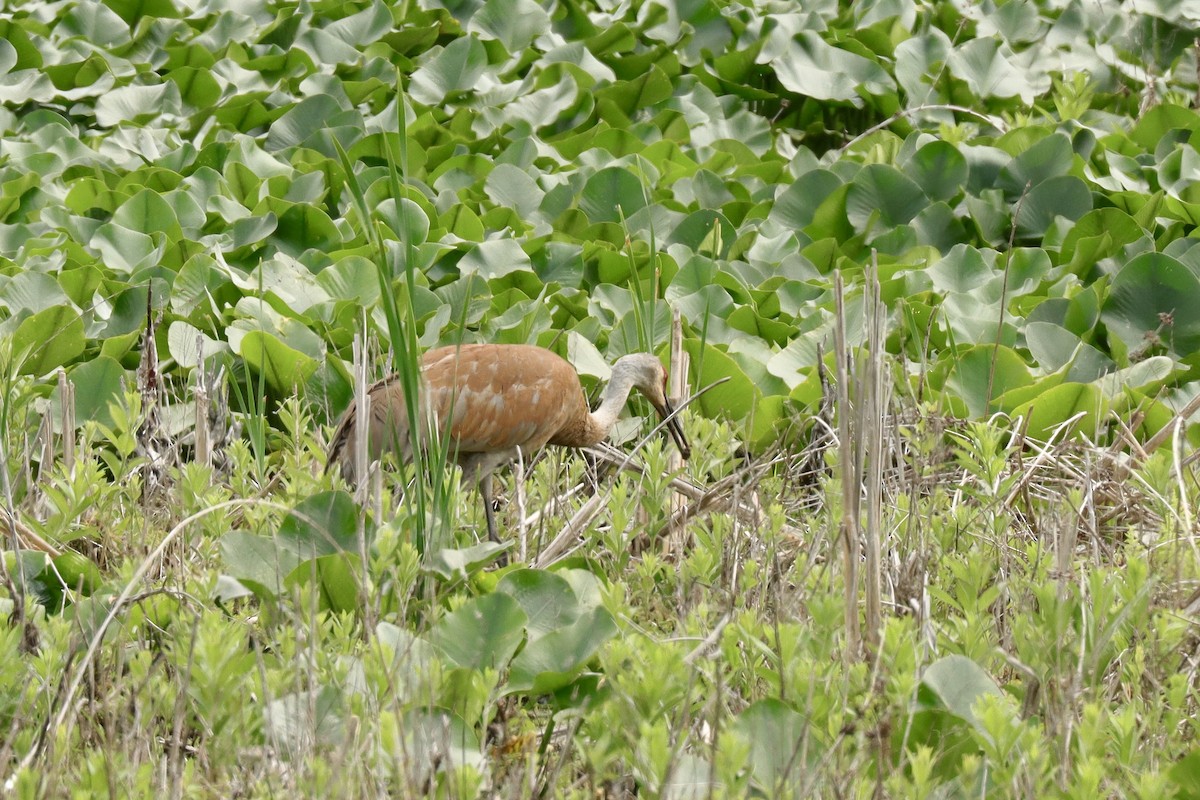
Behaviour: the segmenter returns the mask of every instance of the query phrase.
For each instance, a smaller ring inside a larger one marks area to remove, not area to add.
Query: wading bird
[[[464,482],[476,481],[484,503],[489,539],[499,543],[494,517],[491,473],[518,456],[518,451],[531,452],[547,444],[581,448],[604,441],[617,420],[631,390],[636,387],[654,406],[685,460],[691,453],[680,423],[666,396],[666,371],[656,357],[647,353],[622,356],[614,365],[597,411],[590,412],[577,373],[568,362],[548,349],[527,345],[465,344],[428,350],[421,359],[420,415],[441,430],[452,456],[462,468]],[[386,451],[395,451],[404,461],[411,460],[409,420],[401,384],[394,374],[368,389],[367,446],[370,460],[378,459]],[[363,423],[353,402],[341,418],[329,447],[327,471],[338,463],[346,480],[354,480],[354,444],[357,427]]]

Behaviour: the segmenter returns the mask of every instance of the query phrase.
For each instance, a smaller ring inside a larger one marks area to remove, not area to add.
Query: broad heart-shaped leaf
[[[1049,80],[1044,78],[1045,87],[1031,84],[1027,78],[1027,72],[1014,66],[1006,57],[1012,52],[1001,41],[989,38],[970,39],[953,51],[948,60],[951,73],[965,82],[978,99],[993,97],[1006,98],[1020,96],[1026,103],[1031,103],[1037,94],[1049,88]]]
[[[991,696],[1002,700],[1005,696],[990,676],[971,659],[961,655],[948,655],[936,661],[927,668],[922,678],[918,693],[918,704],[926,708],[941,708],[969,723],[986,737],[987,733],[975,715],[973,709],[982,697]]]
[[[86,343],[82,319],[74,309],[68,306],[58,306],[45,309],[23,320],[17,327],[12,339],[12,352],[20,361],[20,374],[41,376],[76,359],[85,351]]]
[[[1051,178],[1035,186],[1020,200],[1017,214],[1018,234],[1025,237],[1042,237],[1057,217],[1065,217],[1073,222],[1092,210],[1092,194],[1084,180],[1071,175],[1064,175]]]
[[[1096,381],[1096,385],[1109,400],[1114,400],[1127,391],[1137,390],[1139,394],[1153,395],[1170,376],[1174,372],[1180,368],[1173,360],[1165,356],[1152,356],[1126,368],[1110,372]]]
[[[443,548],[432,553],[427,560],[425,570],[447,581],[464,579],[485,565],[494,561],[499,554],[511,547],[511,543],[500,543],[485,541],[467,548]]]
[[[1029,420],[1026,430],[1030,439],[1046,441],[1069,419],[1083,411],[1082,417],[1073,423],[1072,432],[1077,431],[1094,440],[1098,434],[1101,425],[1108,415],[1109,403],[1100,388],[1096,384],[1061,383],[1040,394],[1034,399],[1012,410],[1011,416],[1027,416]]]
[[[550,16],[542,7],[532,0],[486,0],[482,8],[471,17],[469,28],[484,37],[500,40],[511,55],[516,54],[528,47],[535,38],[550,30]]]
[[[165,113],[178,112],[180,108],[180,96],[179,87],[174,83],[169,81],[155,85],[130,85],[117,88],[103,94],[96,100],[95,107],[96,122],[103,127],[111,127],[127,121],[147,120]]]
[[[229,351],[228,343],[214,339],[192,325],[181,320],[176,320],[168,326],[167,337],[168,352],[179,366],[191,369],[195,367],[215,354]]]
[[[784,786],[793,784],[797,777],[806,773],[810,766],[820,758],[822,750],[818,736],[809,736],[805,753],[800,752],[810,723],[808,719],[778,699],[768,698],[753,703],[742,711],[734,722],[733,731],[749,751],[749,767],[759,788],[768,796],[773,796]]]
[[[125,273],[132,273],[157,260],[162,251],[151,236],[110,222],[98,227],[91,239],[90,246],[98,250],[105,265]]]
[[[852,180],[846,200],[846,214],[858,232],[866,231],[871,220],[877,216],[880,223],[889,228],[907,223],[928,204],[929,200],[918,184],[893,167],[882,164],[871,164],[859,171]]]
[[[298,257],[308,250],[314,249],[325,253],[341,244],[341,234],[337,227],[323,210],[309,203],[292,203],[283,200],[271,199],[266,204],[278,217],[276,228],[268,240],[287,254]]]
[[[837,100],[862,105],[862,94],[883,95],[895,89],[895,82],[877,62],[851,52],[830,45],[815,31],[801,31],[787,43],[785,52],[770,62],[781,84],[789,91],[819,100]],[[760,61],[769,58],[769,54],[759,57]]]
[[[957,195],[962,190],[968,179],[970,170],[965,156],[951,143],[939,140],[923,145],[903,166],[904,171],[930,200],[949,200]]]
[[[73,367],[67,374],[74,387],[75,419],[79,421],[94,420],[106,425],[113,424],[109,405],[121,399],[126,371],[119,362],[110,357],[102,355]],[[56,387],[51,397],[52,420],[61,420],[61,394]]]
[[[1032,188],[1051,178],[1066,175],[1072,164],[1074,155],[1070,139],[1061,134],[1055,133],[1045,137],[1015,157],[1000,170],[997,183],[1011,197],[1018,197],[1025,193],[1027,186]]]
[[[696,253],[703,253],[715,258],[726,258],[736,237],[736,231],[727,218],[718,211],[703,209],[694,212],[684,219],[670,234],[667,240],[668,244],[677,243],[683,244]]]
[[[731,356],[711,345],[691,339],[684,342],[690,357],[696,385],[702,388],[717,384],[703,393],[698,401],[705,415],[745,422],[748,443],[753,447],[761,447],[774,440],[776,426],[783,418],[783,397],[779,395],[765,396]]]
[[[1200,350],[1200,281],[1194,273],[1175,259],[1159,253],[1147,253],[1135,258],[1119,271],[1113,280],[1101,311],[1101,318],[1111,334],[1117,335],[1131,352],[1147,347],[1155,337],[1165,343],[1175,355],[1186,356]]]
[[[14,314],[23,310],[38,312],[62,305],[67,305],[70,301],[67,295],[52,276],[39,272],[25,271],[12,276],[0,290],[0,304]],[[92,295],[99,281],[97,277],[94,284],[90,278],[83,282],[87,289],[83,305],[91,304]],[[63,276],[85,272],[81,269],[71,271],[60,276],[60,281],[67,283]],[[81,274],[81,278],[87,277]]]
[[[365,45],[376,41],[393,29],[393,21],[388,6],[380,0],[374,0],[373,4],[359,12],[339,19],[326,25],[322,30],[350,45]]]
[[[1079,336],[1055,323],[1035,321],[1027,321],[1024,332],[1027,344],[1036,363],[1044,372],[1054,372],[1071,363],[1071,369],[1067,376],[1070,381],[1089,382],[1112,370],[1114,362],[1094,347],[1083,342]]]
[[[1124,247],[1149,234],[1128,214],[1120,209],[1106,207],[1092,210],[1082,216],[1065,236],[1060,249],[1061,262],[1069,264],[1071,272],[1086,278],[1087,272],[1099,260],[1118,255]]]
[[[284,395],[294,391],[296,386],[304,383],[316,369],[318,365],[316,360],[285,344],[269,332],[255,330],[247,333],[240,341],[239,354],[251,367],[264,376],[274,392],[279,395]]]
[[[817,209],[824,200],[837,189],[843,185],[843,180],[835,173],[822,169],[815,169],[804,173],[778,195],[769,215],[769,220],[778,224],[784,228],[798,231],[812,223]]]
[[[426,212],[417,204],[407,198],[401,198],[398,204],[393,198],[385,198],[375,209],[376,216],[386,223],[399,242],[416,246],[426,242],[429,234],[430,222]]]
[[[304,144],[313,136],[330,127],[332,121],[344,110],[335,98],[326,94],[317,94],[305,98],[289,109],[272,124],[264,146],[269,151],[281,150]]]
[[[358,537],[358,509],[352,498],[345,491],[326,491],[307,498],[294,507],[281,521],[278,533],[280,547],[294,553],[302,560],[324,555],[349,552],[357,554],[359,550]],[[373,524],[365,523],[365,533],[369,539],[373,531]]]
[[[159,232],[164,234],[173,242],[178,242],[183,236],[179,222],[174,211],[158,192],[148,189],[143,189],[132,196],[119,207],[113,216],[113,222],[125,228],[145,234]]]
[[[358,557],[339,552],[303,561],[284,577],[285,588],[299,587],[302,591],[315,591],[319,608],[340,613],[352,612],[360,607],[358,581],[355,574],[355,564],[359,562]]]
[[[448,94],[473,90],[487,67],[488,59],[483,43],[475,36],[467,35],[455,39],[412,74],[409,92],[416,101],[428,106],[439,105]]]
[[[535,640],[531,640],[512,662],[507,689],[509,693],[523,691],[538,695],[555,691],[571,683],[604,643],[617,634],[617,627],[608,611],[602,607],[596,607],[581,615],[569,625],[555,629]]]
[[[588,178],[580,198],[580,207],[592,223],[607,222],[619,223],[623,217],[627,219],[647,204],[642,181],[630,171],[622,167],[608,167],[597,172]]]
[[[282,754],[301,753],[316,744],[326,747],[338,746],[345,736],[344,723],[344,701],[342,691],[331,685],[324,686],[275,698],[263,708],[265,733],[273,748]]]
[[[506,573],[497,585],[495,591],[506,593],[513,597],[521,606],[528,618],[527,629],[530,642],[549,632],[570,624],[578,618],[582,610],[578,599],[569,583],[559,575],[542,570],[522,569]]]
[[[955,292],[959,293],[974,292],[989,283],[995,277],[994,258],[989,262],[977,248],[964,244],[955,245],[944,257],[928,267],[925,271],[931,280],[933,288],[945,292]],[[994,299],[994,293],[989,293],[989,297],[980,299]],[[994,251],[987,251],[990,255],[994,255]]]
[[[991,382],[991,400],[1009,391],[1032,383],[1033,379],[1021,356],[1010,348],[991,345],[978,345],[956,355],[948,353],[943,357],[952,362],[942,385],[943,389],[964,401],[970,417],[982,417],[997,409],[989,403],[988,389]],[[944,368],[940,363],[934,372],[940,372]],[[993,372],[993,356],[995,363]]]
[[[278,597],[283,585],[283,578],[293,570],[299,562],[294,553],[280,550],[275,536],[263,536],[248,532],[235,530],[223,535],[219,544],[221,555],[229,575],[248,588],[263,600],[272,600]]]
[[[507,665],[524,638],[524,628],[527,618],[520,605],[510,595],[494,592],[469,601],[441,619],[430,632],[429,640],[457,665],[470,669],[502,669]]]
[[[462,275],[477,275],[488,281],[521,271],[533,272],[532,263],[517,240],[509,238],[487,240],[474,246],[470,250],[457,264]]]

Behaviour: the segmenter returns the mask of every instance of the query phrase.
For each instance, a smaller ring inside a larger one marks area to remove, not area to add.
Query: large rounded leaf
[[[905,163],[904,170],[908,177],[912,179],[930,200],[949,200],[957,195],[966,183],[969,176],[969,167],[965,156],[952,144],[939,140],[924,145]]]
[[[18,326],[13,336],[12,343],[13,352],[21,360],[20,373],[37,376],[44,375],[56,368],[72,361],[83,353],[86,346],[83,321],[75,310],[67,306],[60,306],[45,309],[23,320]]]
[[[979,344],[956,356],[948,356],[953,362],[945,378],[944,390],[965,402],[968,413],[973,417],[985,416],[997,409],[989,401],[1013,389],[1029,384],[1033,380],[1025,363],[1017,353],[1010,348]],[[987,394],[990,383],[991,395]]]
[[[590,177],[585,185],[580,201],[580,206],[591,222],[618,222],[623,218],[628,219],[631,215],[645,206],[646,202],[642,181],[630,171],[619,167],[610,167],[601,170]]]
[[[1029,237],[1043,236],[1056,217],[1064,217],[1070,220],[1077,220],[1092,209],[1092,196],[1086,182],[1070,174],[1049,179],[1033,187],[1019,202],[1017,217],[1018,234]]]
[[[864,57],[830,45],[815,31],[802,31],[787,42],[785,51],[772,61],[779,82],[791,92],[821,100],[847,101],[857,105],[861,104],[861,94],[881,95],[895,88],[893,80],[879,64]],[[769,56],[764,52],[763,60]]]
[[[1148,253],[1134,259],[1118,272],[1111,285],[1108,296],[1102,307],[1101,318],[1110,331],[1123,341],[1129,351],[1137,351],[1160,339],[1175,355],[1186,356],[1200,350],[1200,281],[1194,273],[1175,259],[1158,253]]]
[[[852,181],[846,200],[846,214],[858,232],[865,231],[871,219],[877,214],[881,223],[888,227],[906,224],[930,202],[918,184],[893,167],[881,164],[871,164],[860,171]]]
[[[501,669],[505,667],[524,638],[524,626],[527,620],[526,614],[516,600],[504,593],[492,593],[469,601],[439,621],[430,634],[430,641],[458,666],[470,669]]]
[[[1107,416],[1109,405],[1102,391],[1095,384],[1063,383],[1049,389],[1027,403],[1014,409],[1012,416],[1028,416],[1027,435],[1036,440],[1047,440],[1060,429],[1065,422],[1081,413],[1071,429],[1093,439],[1097,436],[1100,424]]]
[[[271,387],[278,394],[287,394],[306,381],[317,368],[316,360],[282,342],[271,333],[255,330],[246,334],[240,341],[239,355],[253,368],[264,376]]]
[[[601,606],[583,614],[571,624],[556,629],[535,640],[530,641],[525,648],[512,662],[508,690],[513,691],[529,691],[534,694],[546,694],[568,685],[605,642],[617,634],[617,628],[609,612]]]

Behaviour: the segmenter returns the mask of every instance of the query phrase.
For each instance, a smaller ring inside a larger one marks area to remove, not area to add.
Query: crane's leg
[[[497,531],[494,513],[494,499],[492,493],[492,482],[490,473],[480,477],[478,488],[483,501],[489,539],[499,545],[500,541]],[[505,567],[509,564],[507,552],[502,552],[498,557],[496,563],[497,567]]]
[[[500,542],[498,535],[494,514],[494,500],[492,490],[492,481],[490,473],[481,476],[478,484],[479,492],[483,500],[489,539],[496,543]]]

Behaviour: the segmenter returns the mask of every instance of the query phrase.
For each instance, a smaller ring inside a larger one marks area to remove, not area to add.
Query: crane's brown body
[[[655,357],[641,353],[624,357],[617,362],[599,410],[592,414],[574,368],[557,354],[540,347],[524,345],[470,344],[437,348],[425,353],[421,361],[420,417],[430,422],[422,428],[440,430],[462,470],[464,481],[477,481],[484,500],[490,538],[498,540],[492,510],[491,473],[523,452],[530,453],[548,444],[582,448],[605,439],[633,387],[639,389],[659,411],[685,458],[690,454],[682,429],[665,396],[665,371]],[[398,452],[405,460],[411,458],[410,426],[402,385],[394,375],[373,385],[368,391],[370,409],[366,432],[369,459],[376,460],[386,451]],[[353,450],[357,427],[363,423],[353,403],[342,417],[329,448],[328,467],[339,464],[346,479],[354,480]]]

